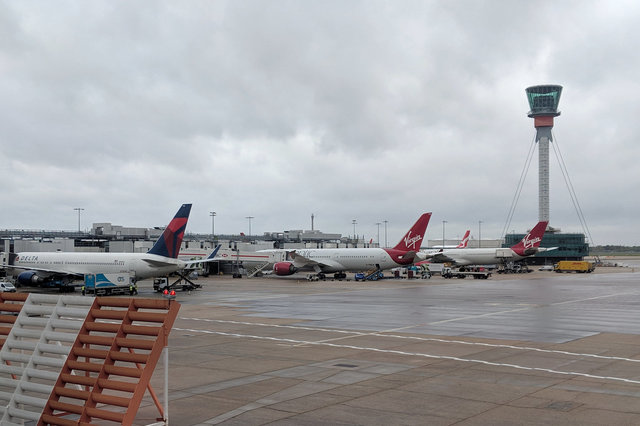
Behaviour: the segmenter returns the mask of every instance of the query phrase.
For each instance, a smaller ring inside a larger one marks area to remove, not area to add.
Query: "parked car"
[[[16,288],[11,282],[5,281],[0,281],[0,292],[16,292]]]
[[[554,266],[552,265],[544,265],[539,268],[540,271],[552,271],[554,270]]]

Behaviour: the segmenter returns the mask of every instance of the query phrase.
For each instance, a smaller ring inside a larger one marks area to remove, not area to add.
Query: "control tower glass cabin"
[[[557,111],[562,91],[562,86],[556,85],[541,85],[537,86],[533,86],[526,89],[526,92],[530,109],[528,116],[534,118],[540,116],[549,116],[553,117],[561,115],[559,111]]]

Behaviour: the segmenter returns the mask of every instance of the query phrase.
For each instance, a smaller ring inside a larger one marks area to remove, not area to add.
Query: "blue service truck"
[[[110,274],[98,273],[96,274],[85,274],[84,279],[84,291],[88,294],[93,294],[97,296],[121,294],[130,294],[132,288],[135,288],[134,278],[128,273],[112,273]]]

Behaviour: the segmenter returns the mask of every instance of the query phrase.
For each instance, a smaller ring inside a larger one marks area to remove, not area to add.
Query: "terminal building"
[[[557,247],[556,250],[540,253],[537,255],[527,259],[527,263],[532,264],[553,264],[561,260],[580,260],[589,255],[589,244],[586,242],[585,235],[581,233],[561,233],[560,230],[548,227],[545,233],[540,247]],[[509,247],[520,241],[526,234],[506,234],[503,247]]]

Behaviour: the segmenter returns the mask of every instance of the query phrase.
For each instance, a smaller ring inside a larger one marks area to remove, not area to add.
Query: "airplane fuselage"
[[[452,260],[455,264],[460,266],[473,265],[488,265],[500,263],[507,261],[515,261],[523,259],[525,257],[519,255],[509,248],[469,248],[465,249],[457,249],[443,250],[442,253]]]
[[[391,249],[373,248],[336,248],[334,249],[308,249],[294,250],[295,254],[293,257],[288,254],[293,251],[284,249],[276,250],[262,250],[256,253],[269,253],[273,262],[290,262],[300,269],[311,269],[321,272],[361,271],[375,269],[388,269],[403,265],[410,264],[414,258],[404,260],[403,255],[406,253]],[[295,255],[298,255],[306,260],[296,260]],[[314,262],[318,264],[305,263],[308,261]]]
[[[101,273],[131,273],[137,279],[141,279],[169,274],[184,268],[186,264],[180,260],[147,253],[88,253],[66,252],[23,252],[18,254],[13,263],[14,267],[9,269],[14,276],[26,271],[36,271],[40,277],[46,277],[58,274],[75,274],[79,275]],[[38,271],[42,269],[47,271]]]

